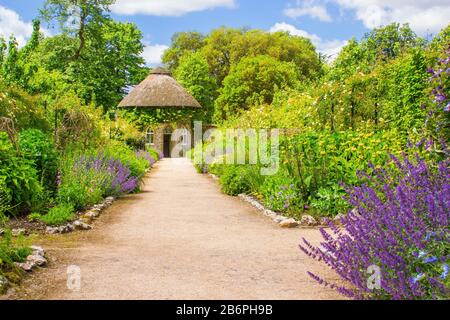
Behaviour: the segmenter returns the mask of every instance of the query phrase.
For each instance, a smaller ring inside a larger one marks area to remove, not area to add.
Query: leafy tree
[[[0,36],[0,67],[2,67],[5,59],[6,58],[6,54],[8,47],[6,42],[4,38]]]
[[[356,72],[360,72],[369,73],[378,62],[387,62],[395,58],[404,52],[412,48],[423,47],[424,40],[416,36],[407,23],[401,26],[397,22],[386,26],[374,29],[365,35],[363,39],[359,42],[355,39],[350,40],[348,44],[344,47],[338,57],[334,62],[333,67],[328,74],[327,78],[335,80],[341,80],[351,75]]]
[[[206,37],[196,32],[178,33],[173,37],[171,47],[164,53],[163,61],[173,72],[178,66],[180,61],[184,55],[188,55],[194,52],[199,52],[207,62],[211,75],[215,77],[216,81],[219,86],[223,86],[223,81],[230,72],[230,70],[246,57],[254,57],[260,55],[266,55],[287,62],[294,62],[296,70],[301,78],[310,79],[321,74],[322,67],[319,55],[315,52],[315,48],[308,39],[301,37],[291,35],[285,32],[270,33],[262,30],[232,29],[234,28],[221,27],[212,31]]]
[[[144,60],[141,56],[143,48],[141,31],[133,24],[113,21],[108,15],[109,7],[115,1],[109,0],[47,0],[41,15],[49,22],[56,20],[60,23],[62,34],[42,40],[31,59],[31,63],[37,66],[36,77],[29,80],[28,87],[38,93],[40,89],[63,92],[69,88],[81,98],[84,104],[93,103],[97,106],[102,106],[105,111],[116,106],[125,93],[126,88],[142,80],[147,70],[144,66]],[[57,89],[51,89],[51,82],[59,84]],[[45,79],[46,71],[50,80]]]
[[[18,44],[16,38],[11,34],[9,41],[7,55],[5,60],[3,64],[3,76],[5,80],[8,84],[17,83],[20,79],[22,75],[22,71],[18,63],[19,59],[19,55]]]
[[[215,106],[215,119],[218,121],[225,119],[229,116],[256,104],[271,104],[275,93],[279,90],[295,87],[299,80],[294,62],[283,62],[269,56],[265,56],[261,55],[253,58],[245,58],[231,70],[230,74],[224,79],[224,86],[220,91],[220,95],[216,101]]]
[[[199,52],[186,55],[184,55],[180,61],[178,68],[175,70],[174,75],[177,80],[197,99],[204,109],[204,121],[211,122],[214,110],[214,101],[217,95],[217,85],[214,78],[210,74],[208,64]]]
[[[95,36],[98,30],[98,24],[108,16],[104,12],[109,12],[109,8],[116,0],[47,0],[41,12],[42,16],[48,21],[55,19],[59,22],[60,27],[63,31],[72,35],[75,35],[79,42],[73,58],[75,60],[79,59],[86,44],[89,38]]]
[[[169,69],[169,70],[173,71],[178,68],[180,60],[183,56],[183,55],[195,52],[197,51],[205,45],[205,37],[201,33],[197,32],[177,32],[172,37],[172,43],[170,48],[164,52],[162,59],[163,63],[165,63]]]

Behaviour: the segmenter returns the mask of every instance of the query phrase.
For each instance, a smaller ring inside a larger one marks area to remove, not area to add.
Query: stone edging
[[[67,224],[55,227],[47,226],[45,233],[50,234],[60,234],[69,233],[78,230],[88,230],[93,229],[91,225],[92,221],[99,217],[102,211],[111,206],[113,202],[118,198],[116,197],[110,196],[105,198],[102,202],[93,206],[89,209],[83,212],[77,214],[79,218],[76,220]],[[152,167],[145,169],[144,177],[151,171]]]
[[[254,197],[246,194],[239,194],[238,197],[242,200],[248,203],[261,212],[266,216],[270,218],[281,227],[286,228],[293,228],[301,226],[306,226],[308,227],[317,226],[321,224],[313,217],[309,215],[304,215],[300,221],[298,221],[292,218],[286,217],[278,213],[267,208]],[[214,180],[219,180],[219,177],[211,173],[207,174]]]
[[[267,208],[262,204],[254,197],[246,194],[239,194],[238,197],[242,200],[248,203],[266,216],[270,218],[281,227],[286,228],[293,228],[297,227],[301,225],[313,226],[318,225],[317,221],[312,217],[314,224],[303,224],[307,221],[303,221],[305,216],[302,219],[302,221],[298,221],[292,218],[286,217],[278,213]]]
[[[67,224],[55,227],[47,226],[45,233],[50,234],[62,234],[72,232],[78,230],[88,230],[93,229],[91,225],[92,221],[100,216],[101,212],[107,208],[112,205],[116,198],[114,197],[107,197],[100,203],[93,206],[86,211],[82,213],[78,213],[79,218],[76,220]]]
[[[40,267],[45,267],[47,264],[47,260],[45,257],[45,251],[42,247],[36,246],[31,246],[32,253],[27,257],[25,262],[21,263],[15,262],[14,266],[26,272],[32,272],[35,268]],[[0,295],[5,294],[10,286],[10,284],[6,277],[0,275]]]

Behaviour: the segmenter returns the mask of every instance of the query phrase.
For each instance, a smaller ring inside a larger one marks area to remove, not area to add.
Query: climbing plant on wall
[[[185,108],[173,107],[168,108],[131,108],[123,109],[119,111],[119,116],[127,119],[135,123],[140,129],[144,129],[150,126],[155,126],[162,123],[173,123],[177,122],[186,123],[190,123],[197,119],[201,119],[202,109]]]

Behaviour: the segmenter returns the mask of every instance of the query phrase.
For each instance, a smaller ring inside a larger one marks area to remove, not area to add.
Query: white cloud
[[[162,56],[165,50],[169,48],[169,47],[165,45],[156,44],[154,45],[145,45],[143,54],[142,55],[148,65],[152,66],[159,65],[162,63]]]
[[[310,16],[318,19],[325,22],[331,22],[332,20],[331,16],[328,13],[326,6],[322,5],[314,5],[313,1],[302,2],[304,3],[302,4],[297,0],[297,7],[292,7],[286,8],[283,12],[285,15],[291,18],[296,18],[302,16]]]
[[[426,1],[420,0],[331,0],[339,5],[341,9],[354,11],[356,19],[361,21],[368,28],[372,28],[387,24],[394,22],[409,23],[412,29],[423,36],[430,32],[435,34],[450,23],[450,2],[447,0],[430,0]]]
[[[330,59],[334,59],[338,54],[342,48],[348,43],[344,40],[324,40],[315,34],[308,33],[308,32],[297,28],[294,26],[284,22],[278,23],[271,27],[270,32],[285,31],[290,33],[291,35],[304,37],[310,39],[311,41],[316,47],[319,52],[326,55],[330,57]]]
[[[191,12],[202,11],[220,7],[231,8],[235,8],[235,0],[163,0],[165,1],[157,0],[117,0],[117,2],[112,6],[111,11],[117,14],[132,15],[139,14],[159,16],[181,16]]]
[[[4,37],[7,40],[12,33],[15,36],[20,46],[25,45],[27,39],[30,37],[33,30],[32,23],[28,22],[24,22],[16,12],[0,5],[0,35]]]

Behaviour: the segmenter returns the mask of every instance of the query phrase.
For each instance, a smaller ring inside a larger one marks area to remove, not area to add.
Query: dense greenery
[[[359,183],[358,171],[370,170],[369,163],[378,168],[384,165],[391,154],[398,156],[405,152],[416,152],[406,147],[433,136],[435,143],[420,147],[418,152],[428,159],[442,159],[443,153],[439,140],[448,140],[448,113],[441,107],[433,111],[433,115],[429,117],[430,96],[434,83],[429,81],[429,68],[438,65],[438,57],[444,57],[449,41],[447,27],[430,44],[418,37],[405,25],[392,24],[372,31],[360,41],[352,39],[330,66],[324,66],[324,75],[311,81],[302,81],[291,74],[293,66],[266,56],[244,59],[232,69],[219,90],[220,94],[216,102],[216,111],[231,107],[229,114],[217,117],[222,119],[219,128],[224,134],[226,128],[282,128],[279,172],[274,176],[261,177],[257,173],[260,165],[248,165],[240,166],[216,165],[210,166],[209,170],[221,176],[224,191],[233,195],[239,192],[250,192],[264,201],[268,207],[297,217],[307,211],[311,214],[331,216],[346,212],[348,206],[342,199],[345,192],[341,184],[355,185]],[[442,92],[448,92],[448,78],[441,78],[438,82]],[[428,115],[427,123],[433,123],[426,133],[423,125]],[[441,130],[435,131],[436,124],[440,122]],[[290,79],[294,82],[289,85],[284,83]],[[222,144],[222,140],[216,140],[214,144]],[[292,195],[285,194],[287,189]]]
[[[226,129],[280,129],[279,167],[274,175],[261,175],[264,163],[223,165],[219,160],[235,158],[235,148],[211,165],[197,164],[198,172],[208,171],[219,175],[223,192],[232,195],[251,193],[273,210],[298,218],[306,213],[332,218],[359,205],[343,198],[351,184],[362,199],[361,212],[366,200],[361,187],[374,199],[383,201],[383,190],[374,192],[358,172],[365,171],[366,177],[383,171],[391,156],[416,153],[422,158],[420,166],[413,170],[429,167],[431,172],[445,171],[444,165],[448,165],[449,115],[449,75],[450,25],[429,41],[420,38],[407,25],[393,24],[374,29],[361,39],[351,39],[334,61],[325,62],[308,39],[285,33],[222,27],[205,34],[194,32],[181,32],[174,35],[171,46],[164,54],[163,60],[174,76],[204,107],[200,110],[168,108],[164,109],[116,111],[116,106],[129,88],[149,74],[141,55],[143,50],[142,32],[133,24],[114,21],[108,14],[113,0],[47,0],[39,18],[33,21],[33,33],[25,46],[20,49],[14,36],[0,41],[0,227],[4,226],[6,217],[25,216],[49,225],[58,225],[76,218],[76,212],[97,203],[104,198],[138,191],[145,172],[160,156],[156,150],[140,150],[147,127],[163,123],[199,120],[216,125],[223,134]],[[26,246],[12,241],[10,230],[0,240],[0,274],[10,272],[14,262],[23,260],[28,252]],[[424,200],[420,182],[413,191],[421,209],[423,201],[438,211],[440,217],[448,215],[448,206],[432,206],[432,191]],[[41,31],[41,21],[58,27],[59,35],[45,36]],[[391,196],[389,213],[394,216],[400,212],[396,204],[409,202]],[[193,154],[223,143],[224,139],[215,139],[194,150]],[[417,182],[405,170],[405,191]],[[396,188],[394,172],[385,185]],[[364,250],[386,252],[371,243]],[[438,253],[449,256],[448,246],[442,246]],[[380,218],[381,211],[375,206],[371,210]],[[438,189],[432,182],[439,180],[430,174],[430,185]],[[428,297],[432,297],[432,286],[426,285]],[[439,238],[432,243],[440,248],[443,241]],[[443,189],[449,186],[444,178],[440,180]]]
[[[8,41],[0,38],[0,258],[0,275],[5,274],[10,281],[16,281],[13,263],[25,259],[30,250],[23,243],[12,239],[7,220],[13,217],[25,218],[34,221],[39,220],[48,225],[60,225],[76,218],[76,212],[99,202],[107,196],[115,196],[138,191],[145,172],[157,159],[158,153],[152,150],[152,155],[146,150],[135,151],[132,146],[139,145],[136,141],[142,141],[143,134],[134,122],[113,115],[118,102],[123,98],[128,87],[141,81],[148,73],[141,55],[143,50],[141,31],[133,24],[114,21],[108,15],[111,0],[89,1],[47,0],[39,18],[53,26],[57,22],[60,33],[54,36],[45,37],[41,31],[41,22],[37,18],[33,23],[33,33],[24,47],[20,48],[12,35]]]

